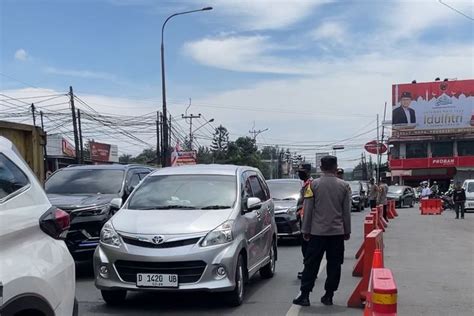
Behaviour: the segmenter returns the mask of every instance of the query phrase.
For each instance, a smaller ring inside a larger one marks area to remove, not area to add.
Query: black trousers
[[[383,217],[388,223],[388,205],[386,204],[384,205],[383,206]]]
[[[304,260],[304,268],[302,277],[300,291],[307,293],[311,292],[318,274],[323,255],[326,254],[327,266],[326,265],[327,277],[325,284],[325,290],[329,292],[335,292],[338,288],[340,282],[341,272],[341,265],[343,264],[344,256],[344,235],[330,236],[318,236],[312,235],[308,243]]]
[[[376,208],[376,200],[370,200],[370,209],[373,210],[371,209]]]
[[[455,202],[455,206],[456,218],[460,217],[459,216],[459,209],[461,212],[461,218],[464,218],[465,208],[464,202]]]

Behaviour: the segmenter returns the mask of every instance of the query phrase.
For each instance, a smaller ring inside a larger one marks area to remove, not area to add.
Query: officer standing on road
[[[380,181],[379,185],[378,204],[379,204],[383,205],[383,218],[387,221],[388,221],[387,208],[387,199],[388,187],[383,178],[381,178]]]
[[[324,254],[326,254],[327,266],[327,278],[325,284],[326,293],[320,300],[325,305],[332,305],[334,292],[338,289],[344,257],[344,241],[349,240],[351,231],[351,196],[349,184],[336,177],[337,165],[337,158],[333,156],[326,156],[321,159],[321,168],[323,175],[314,181],[305,192],[304,208],[305,212],[302,228],[303,237],[308,243],[305,254],[303,275],[301,281],[300,294],[293,300],[293,304],[304,306],[310,306],[309,295],[314,286]]]
[[[461,187],[461,183],[457,181],[455,188],[453,192],[453,200],[455,205],[456,219],[459,219],[459,210],[461,210],[461,219],[464,219],[465,207],[466,196],[464,188]]]
[[[378,195],[379,189],[377,185],[376,186],[375,181],[372,177],[372,179],[370,179],[369,192],[368,198],[369,196],[370,209],[376,208]]]
[[[311,164],[301,164],[298,170],[298,175],[299,179],[303,181],[303,185],[300,192],[300,196],[297,203],[297,215],[301,218],[301,223],[304,215],[304,210],[303,206],[304,200],[304,195],[307,189],[311,184],[313,180],[311,176]],[[308,243],[302,238],[301,251],[302,249],[303,259],[305,256],[306,251]],[[302,277],[302,272],[298,272],[297,276],[300,280]]]

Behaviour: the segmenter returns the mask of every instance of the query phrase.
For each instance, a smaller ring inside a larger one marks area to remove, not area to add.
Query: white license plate
[[[137,286],[142,287],[159,287],[178,288],[178,275],[174,274],[147,274],[143,273],[141,274],[137,274]]]

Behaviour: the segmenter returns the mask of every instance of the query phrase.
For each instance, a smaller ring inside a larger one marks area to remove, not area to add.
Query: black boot
[[[329,306],[333,305],[333,292],[326,291],[325,295],[322,297],[321,298],[321,303],[323,303],[325,305]]]
[[[309,293],[305,292],[300,292],[298,296],[293,300],[293,304],[303,306],[310,306],[309,295]]]

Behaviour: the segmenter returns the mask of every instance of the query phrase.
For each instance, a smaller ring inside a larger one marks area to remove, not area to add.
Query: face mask
[[[298,171],[298,177],[301,178],[299,179],[304,181],[308,179],[308,176],[306,172],[302,171]]]

